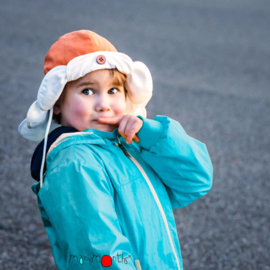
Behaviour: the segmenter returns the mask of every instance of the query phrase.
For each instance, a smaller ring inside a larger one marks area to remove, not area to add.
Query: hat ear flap
[[[40,125],[40,123],[37,127],[33,128],[28,128],[27,123],[27,118],[21,122],[21,123],[18,128],[18,132],[25,138],[31,141],[41,142],[44,137],[47,125],[47,122],[44,122],[44,123]],[[49,132],[50,132],[58,127],[62,126],[58,124],[53,120],[52,121]],[[49,115],[49,111],[47,111],[46,114]]]
[[[126,112],[127,114],[131,114],[135,116],[140,115],[146,118],[147,114],[145,107],[148,102],[150,98],[144,102],[140,104],[134,104],[134,103],[130,101],[129,97],[127,97],[126,102]]]
[[[48,114],[47,116],[48,111],[43,110],[39,104],[40,103],[36,100],[30,107],[27,113],[27,118],[26,116],[28,129],[35,128],[44,124],[48,119]]]
[[[37,99],[40,106],[44,111],[47,111],[51,109],[60,96],[67,82],[67,67],[65,66],[58,66],[48,72],[42,81],[42,82],[38,91],[38,94]]]
[[[144,103],[147,99],[147,103],[149,101],[152,95],[153,89],[153,83],[151,74],[149,70],[145,64],[139,61],[135,61],[134,63],[133,61],[131,73],[127,75],[127,79],[126,84],[125,86],[128,91],[128,96],[130,100],[133,104],[137,104]]]

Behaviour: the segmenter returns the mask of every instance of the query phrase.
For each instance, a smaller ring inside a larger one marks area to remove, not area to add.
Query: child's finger
[[[132,139],[136,142],[140,141],[139,140],[138,136],[136,134],[140,128],[139,127],[138,118],[133,116],[131,116],[125,126],[125,133],[128,134],[127,139],[126,138],[127,143],[132,143]],[[120,126],[122,124],[121,122]]]
[[[125,139],[127,139],[127,136],[125,134],[118,130],[119,134]]]
[[[136,133],[135,135],[132,139],[137,143],[141,140],[139,138]],[[127,142],[127,136],[121,132],[118,133],[121,135],[124,139],[126,139]]]
[[[135,130],[137,133],[138,118],[131,115],[128,118],[127,116],[127,120],[125,124],[124,126],[123,124],[122,131],[124,131],[124,133],[128,135],[129,134],[128,138],[129,138],[130,141],[135,135]],[[120,127],[122,124],[121,122]]]
[[[137,144],[140,140],[139,138],[135,133],[135,136],[133,138]]]
[[[128,137],[127,136],[127,133],[125,132],[126,130],[126,126],[128,122],[129,118],[127,116],[123,118],[119,124],[118,130],[119,134],[121,131],[122,135],[123,133],[125,137],[124,138]]]
[[[139,138],[135,133],[134,135],[128,136],[127,135],[127,140],[126,138],[127,143],[132,143],[132,139],[133,140],[137,143],[141,140]]]
[[[119,124],[119,123],[124,116],[120,115],[122,116],[107,117],[109,118],[102,117],[97,119],[98,122],[109,124]]]
[[[126,140],[128,144],[129,143],[130,143],[134,142],[132,140],[135,135],[135,133],[133,132],[131,133],[129,133]]]

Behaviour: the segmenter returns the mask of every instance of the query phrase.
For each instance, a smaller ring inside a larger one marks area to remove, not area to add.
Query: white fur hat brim
[[[49,111],[54,105],[59,98],[67,82],[79,79],[88,73],[96,70],[105,69],[114,69],[114,68],[127,75],[126,87],[127,91],[127,113],[135,115],[140,115],[146,118],[146,105],[152,97],[153,86],[152,77],[150,72],[146,65],[138,61],[133,62],[130,57],[122,53],[117,52],[99,51],[97,52],[91,53],[79,56],[73,59],[66,65],[57,66],[49,71],[43,79],[38,91],[37,99],[29,108],[26,119],[20,123],[18,130],[21,135],[27,139],[33,141],[40,141],[44,138],[46,126],[48,119]],[[53,120],[50,130],[51,131],[60,126]],[[102,63],[97,58],[102,55],[106,60]]]

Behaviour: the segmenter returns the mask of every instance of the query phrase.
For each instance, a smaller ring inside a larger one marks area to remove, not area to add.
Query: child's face
[[[120,86],[113,82],[113,76],[109,70],[104,69],[88,73],[83,77],[75,81],[70,82],[66,85],[65,94],[62,102],[61,99],[54,107],[54,113],[57,114],[61,113],[61,124],[64,126],[68,126],[73,127],[80,131],[90,128],[98,129],[98,130],[110,132],[114,130],[118,125],[112,125],[99,123],[95,120],[100,117],[110,117],[124,115],[126,114],[126,102],[124,86]]]

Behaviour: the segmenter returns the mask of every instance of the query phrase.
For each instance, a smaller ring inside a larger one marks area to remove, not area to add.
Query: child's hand
[[[133,143],[132,139],[134,139],[137,144],[140,140],[138,136],[136,134],[141,128],[143,124],[142,120],[136,116],[130,114],[126,114],[126,115],[117,116],[106,118],[98,118],[97,121],[101,123],[108,124],[119,125],[118,132],[119,132],[121,136],[125,138],[127,143]]]

